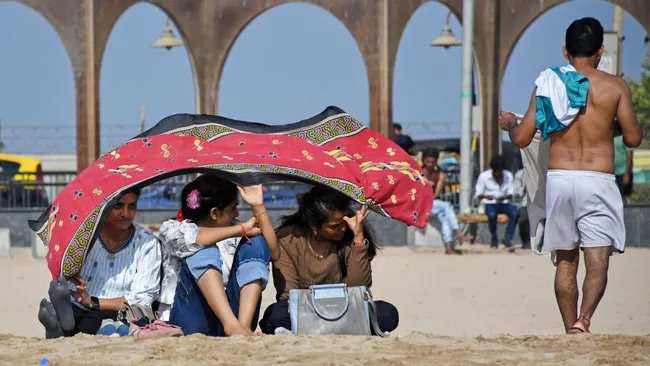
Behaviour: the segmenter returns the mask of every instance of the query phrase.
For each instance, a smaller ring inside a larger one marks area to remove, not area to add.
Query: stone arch
[[[6,4],[15,10],[5,13],[29,17],[27,23],[8,23],[14,34],[25,33],[27,27],[40,27],[36,33],[27,38],[35,37],[35,43],[24,43],[25,39],[20,39],[22,44],[27,46],[37,55],[26,55],[20,52],[26,49],[13,49],[8,59],[16,61],[24,57],[32,57],[34,63],[28,66],[22,65],[22,71],[33,74],[31,81],[38,85],[34,91],[35,86],[18,76],[3,80],[3,88],[10,97],[4,101],[11,104],[11,97],[42,106],[34,114],[9,106],[4,122],[9,122],[9,129],[4,131],[4,148],[10,152],[14,148],[31,149],[18,151],[18,153],[37,154],[72,152],[68,150],[62,151],[61,148],[76,148],[75,137],[69,135],[70,131],[75,132],[74,116],[75,112],[75,69],[70,57],[70,49],[74,50],[74,43],[64,41],[61,28],[57,26],[57,18],[46,9],[34,4],[17,1],[12,3],[0,1],[0,8],[8,9],[2,6]],[[53,125],[40,125],[39,119],[48,118],[50,109],[62,111],[63,118],[52,121]],[[31,140],[37,141],[42,140],[37,146],[24,146],[27,135],[33,135]],[[59,65],[51,70],[47,70],[48,58],[53,56]],[[62,94],[60,100],[55,102],[48,96],[52,93]],[[5,71],[15,75],[15,70],[7,69]],[[13,128],[28,128],[29,130],[13,130]],[[52,169],[45,164],[44,169]],[[40,150],[31,150],[35,147]]]
[[[569,1],[566,0],[550,0],[545,2],[541,2],[532,0],[526,0],[526,2],[533,2],[537,4],[529,6],[522,4],[525,14],[519,15],[515,18],[514,24],[510,23],[511,25],[510,30],[501,44],[509,45],[500,51],[502,60],[499,72],[499,85],[501,86],[507,65],[515,47],[526,30],[540,17],[550,10]],[[647,33],[650,33],[650,2],[643,0],[602,0],[621,7],[626,12],[632,16],[645,29]]]
[[[214,104],[218,107],[218,97],[220,82],[225,64],[229,54],[233,46],[243,31],[256,19],[263,14],[279,6],[295,3],[303,3],[315,6],[335,17],[346,29],[355,42],[357,49],[360,53],[364,63],[366,79],[370,81],[368,66],[367,54],[363,51],[358,38],[348,24],[348,19],[345,15],[338,14],[339,7],[331,4],[331,1],[325,0],[313,0],[309,1],[301,0],[272,0],[270,1],[262,1],[253,9],[252,9],[237,21],[237,25],[228,29],[233,31],[229,33],[224,47],[224,51],[223,55],[214,66],[214,80],[211,89],[214,90],[215,96]]]
[[[369,86],[366,64],[356,41],[342,22],[328,11],[307,2],[289,2],[269,8],[260,14],[243,29],[229,50],[219,81],[219,96],[220,114],[237,119],[264,121],[268,123],[292,122],[320,112],[327,104],[334,104],[342,108],[363,123],[369,123]],[[298,106],[291,99],[302,97],[298,88],[307,86],[308,90],[317,85],[324,86],[305,93],[314,96]],[[238,99],[250,94],[252,106],[266,107],[248,110],[241,108]],[[347,84],[342,89],[325,87],[332,78]],[[268,107],[282,111],[282,116],[277,115],[273,121],[268,120]],[[296,31],[312,27],[309,38],[295,35]],[[275,97],[276,104],[269,104],[264,95],[277,93],[283,97]],[[275,29],[272,35],[266,34],[269,28]],[[266,60],[261,64],[260,59]]]
[[[42,17],[55,32],[62,43],[67,53],[67,57],[73,69],[83,65],[75,65],[74,61],[70,56],[79,49],[75,41],[74,31],[71,31],[65,26],[69,18],[65,11],[64,7],[70,7],[68,6],[63,6],[59,8],[51,7],[42,2],[26,0],[15,0],[13,1],[32,10]],[[0,2],[9,2],[6,0],[0,0]]]
[[[99,83],[103,61],[103,57],[111,35],[120,18],[135,5],[142,3],[149,4],[154,6],[166,14],[174,24],[179,33],[178,35],[182,40],[189,59],[190,65],[192,71],[196,109],[199,110],[200,90],[198,84],[196,67],[194,55],[192,51],[194,43],[194,37],[190,37],[186,31],[186,27],[188,17],[183,17],[181,10],[177,8],[178,4],[174,5],[173,0],[114,0],[109,2],[103,1],[99,2],[97,12],[103,16],[97,18],[95,22],[95,61],[97,80]]]
[[[398,63],[398,58],[405,36],[406,30],[411,23],[414,17],[422,10],[425,5],[432,3],[437,3],[441,5],[448,11],[452,14],[455,19],[461,24],[461,29],[454,32],[457,37],[462,39],[462,1],[447,1],[422,0],[418,1],[413,1],[408,4],[404,4],[405,8],[398,8],[398,20],[393,33],[396,37],[393,67],[393,75]],[[479,105],[483,94],[481,88],[480,65],[476,50],[474,48],[473,53],[475,94],[477,95],[477,102]],[[430,33],[428,43],[437,37],[444,23],[441,22],[439,26],[436,24],[435,28],[429,28]],[[459,103],[458,111],[460,111],[460,89],[457,94]],[[460,129],[460,116],[457,117],[458,129]],[[422,43],[422,48],[431,47],[426,43]],[[460,77],[455,85],[460,86]],[[463,47],[459,46],[455,47],[460,51]],[[460,62],[457,66],[460,71],[461,67]],[[394,84],[396,79],[392,79]],[[442,51],[447,52],[448,50]]]
[[[159,36],[167,14],[157,6],[146,2],[137,2],[124,11],[112,28],[101,60],[96,61],[100,64],[98,75],[100,133],[99,135],[101,152],[105,153],[129,138],[138,134],[140,130],[136,115],[142,104],[147,106],[147,127],[167,116],[176,113],[195,113],[196,97],[196,86],[192,72],[191,62],[188,62],[187,52],[180,47],[169,52],[164,49],[155,49],[151,45]],[[127,109],[133,117],[132,122],[125,122],[124,114]],[[162,95],[155,94],[155,90],[169,90]],[[178,36],[179,32],[174,28],[174,33]]]

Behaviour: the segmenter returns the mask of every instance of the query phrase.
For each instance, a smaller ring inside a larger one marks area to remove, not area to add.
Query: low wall
[[[372,213],[368,219],[375,231],[379,244],[385,246],[442,246],[439,230],[439,224],[433,215],[427,228],[423,229],[418,229]],[[42,210],[1,210],[0,215],[0,228],[9,228],[11,247],[32,247],[33,234],[27,224],[27,220],[38,218]],[[650,247],[650,205],[629,205],[625,207],[625,222],[627,234],[627,246],[634,247]],[[175,217],[176,211],[162,210],[140,209],[135,222],[151,224],[161,223],[170,218]],[[477,224],[476,242],[489,243],[490,235],[486,224]],[[269,216],[275,224],[279,224],[280,217],[292,213],[292,210],[282,209],[268,209]],[[251,211],[243,207],[240,211],[240,219],[245,220],[251,217]],[[502,240],[506,225],[499,225],[499,238]],[[522,244],[516,231],[513,244]]]

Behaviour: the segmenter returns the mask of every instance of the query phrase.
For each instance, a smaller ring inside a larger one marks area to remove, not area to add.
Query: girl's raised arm
[[[271,221],[264,206],[262,185],[253,185],[255,186],[238,187],[243,200],[252,208],[254,218],[271,251],[271,261],[276,262],[280,257],[280,249],[277,237]]]

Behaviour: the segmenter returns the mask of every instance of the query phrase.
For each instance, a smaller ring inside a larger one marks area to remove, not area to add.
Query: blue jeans
[[[437,216],[438,220],[441,225],[441,232],[444,243],[452,243],[454,236],[454,231],[459,230],[459,224],[455,213],[453,207],[449,202],[438,199],[434,199],[431,213]]]
[[[497,232],[497,216],[501,213],[507,215],[509,219],[506,230],[504,241],[510,242],[513,238],[517,222],[518,214],[518,210],[515,205],[508,203],[498,203],[494,204],[485,204],[485,213],[488,218],[488,224],[492,239],[493,242],[498,241]]]
[[[186,258],[181,268],[173,305],[170,314],[170,323],[181,327],[185,335],[198,333],[210,336],[225,336],[224,327],[208,304],[197,284],[198,279],[211,267],[221,272],[222,264],[221,254],[216,246],[209,246]],[[266,286],[269,278],[269,266],[271,255],[268,245],[263,236],[259,235],[251,238],[251,242],[245,239],[241,241],[236,251],[228,282],[225,290],[231,308],[235,316],[238,317],[241,288],[252,282],[261,280],[263,290]],[[261,302],[261,296],[250,328],[255,329],[258,321]]]

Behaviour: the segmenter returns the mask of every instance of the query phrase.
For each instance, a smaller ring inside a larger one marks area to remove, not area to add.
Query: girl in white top
[[[202,257],[206,254],[205,250],[215,246],[219,251],[212,250],[215,263],[205,263],[202,271],[196,275],[196,282],[202,281],[201,292],[223,326],[226,335],[252,335],[251,323],[264,286],[266,281],[254,281],[242,287],[239,300],[240,304],[250,304],[250,306],[240,306],[238,317],[233,314],[225,288],[233,277],[230,272],[238,245],[243,237],[247,238],[262,234],[271,254],[271,261],[278,260],[280,253],[276,235],[263,203],[263,193],[261,185],[242,188],[212,175],[202,175],[184,187],[181,196],[181,215],[175,220],[168,220],[160,227],[160,237],[163,244],[163,275],[160,310],[164,320],[170,319],[183,263],[191,259],[195,262],[202,259],[197,253],[202,251]],[[246,222],[236,223],[238,198],[237,191],[241,194],[243,200],[252,208],[254,216]],[[221,272],[219,276],[213,276],[211,271]],[[184,327],[185,335],[192,332]]]

